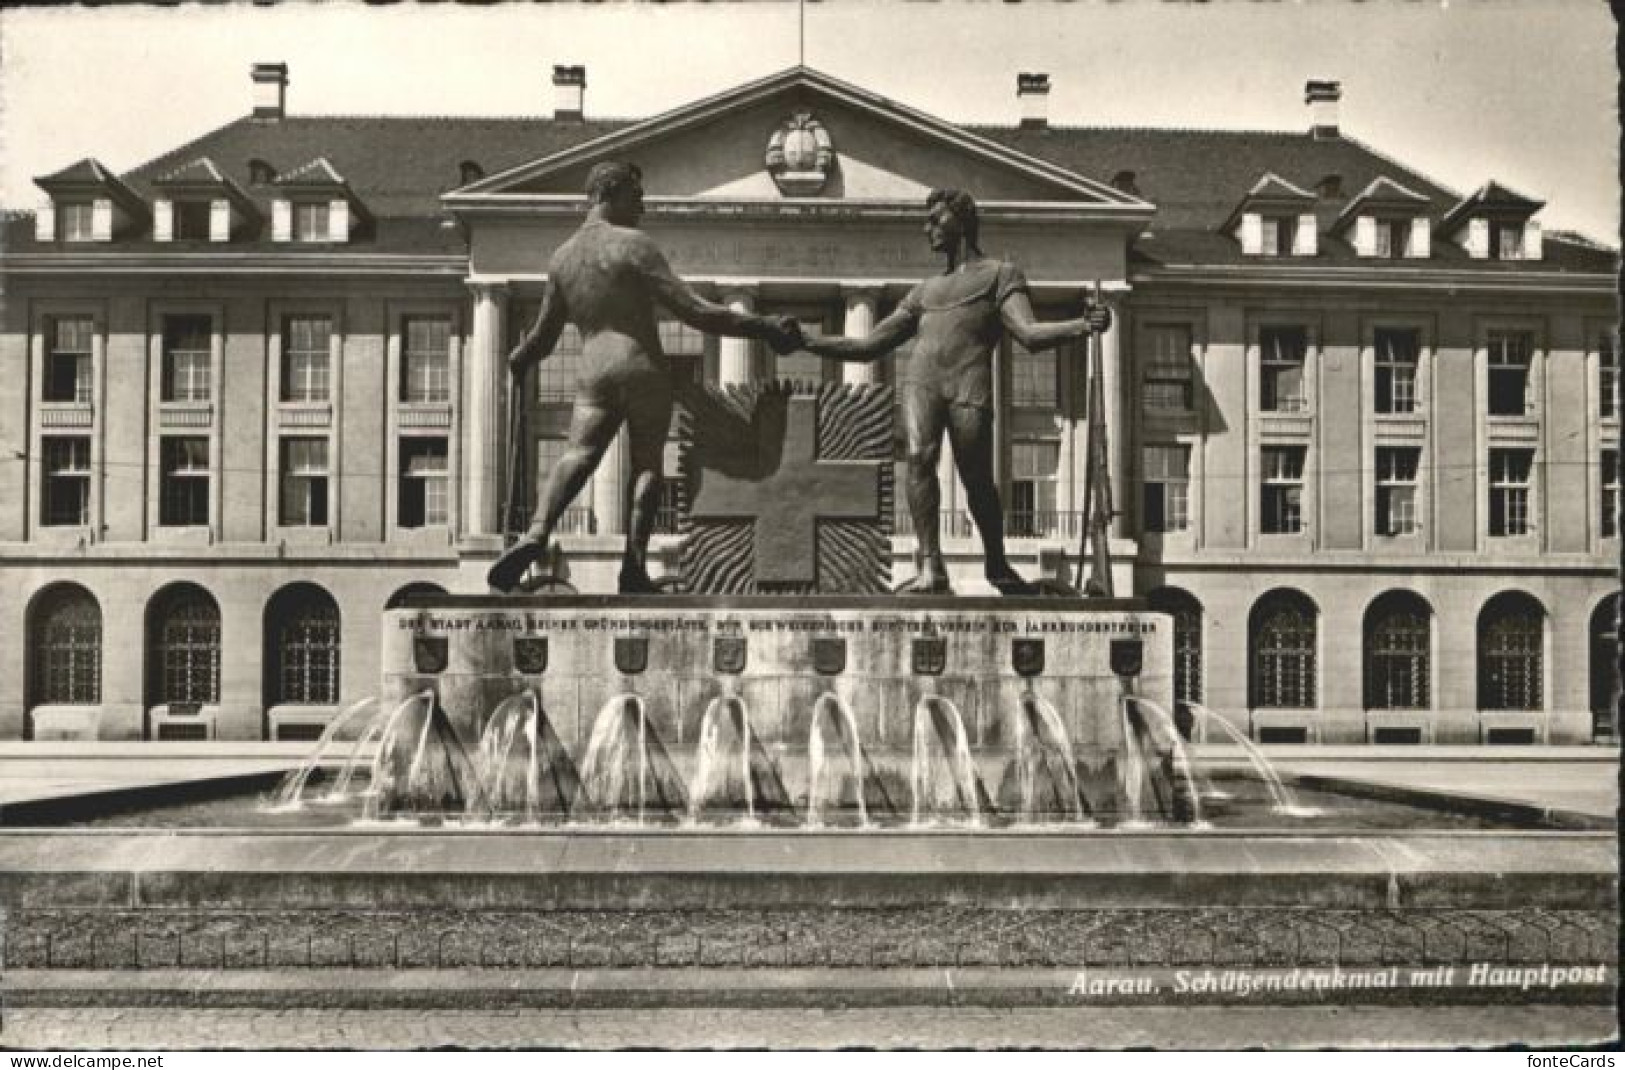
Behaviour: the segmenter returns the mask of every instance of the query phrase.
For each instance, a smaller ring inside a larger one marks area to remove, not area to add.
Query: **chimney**
[[[1050,89],[1049,76],[1045,73],[1030,73],[1018,73],[1017,86],[1017,96],[1021,109],[1020,127],[1030,129],[1042,129],[1048,126],[1048,96]]]
[[[1339,104],[1341,97],[1341,85],[1339,81],[1312,80],[1306,83],[1305,101],[1311,108],[1311,133],[1316,139],[1339,137]]]
[[[257,119],[280,120],[285,117],[285,104],[288,81],[288,66],[284,63],[254,63],[250,74],[253,84],[253,106],[252,117]]]
[[[553,69],[553,82],[555,89],[555,101],[554,120],[581,120],[584,116],[584,96],[586,85],[586,70],[585,66],[555,65]]]

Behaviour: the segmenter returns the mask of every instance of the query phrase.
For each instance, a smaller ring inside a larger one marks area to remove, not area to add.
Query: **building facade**
[[[587,118],[585,70],[556,67],[551,118],[302,117],[286,109],[287,68],[255,67],[253,112],[122,176],[89,159],[40,180],[41,204],[6,221],[0,366],[0,739],[306,738],[377,689],[381,610],[404,591],[478,592],[511,517],[509,473],[528,486],[562,449],[580,351],[573,330],[520,391],[527,437],[510,450],[507,351],[536,313],[550,253],[581,221],[585,172],[607,157],[640,163],[649,197],[645,227],[702,293],[738,308],[796,315],[810,332],[864,333],[937,264],[920,234],[924,196],[934,185],[968,188],[981,202],[983,247],[1023,265],[1040,317],[1068,315],[1095,284],[1118,313],[1102,344],[1115,519],[1111,549],[1116,587],[1175,615],[1180,692],[1266,743],[1574,743],[1612,736],[1619,472],[1614,251],[1540,228],[1541,203],[1491,181],[1463,197],[1341,132],[1336,83],[1310,82],[1305,130],[1269,132],[1057,128],[1045,120],[1046,76],[1018,78],[1019,125],[962,127],[801,67],[637,123]],[[1082,350],[1031,354],[1008,342],[997,355],[998,465],[1013,559],[1031,575],[1071,578],[1078,565],[1087,430]],[[852,367],[697,333],[674,320],[660,329],[675,374],[729,384],[765,378],[894,382],[896,361]],[[561,528],[565,578],[582,591],[611,591],[626,518],[619,445]],[[947,457],[941,526],[958,590],[980,591],[979,548]],[[653,552],[655,569],[676,570],[678,487],[672,482]],[[914,542],[901,512],[892,552],[905,575]]]

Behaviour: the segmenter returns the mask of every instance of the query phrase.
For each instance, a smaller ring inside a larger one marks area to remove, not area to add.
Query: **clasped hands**
[[[782,355],[804,348],[806,341],[800,322],[793,317],[786,315],[764,317],[765,332],[764,337],[775,354]]]

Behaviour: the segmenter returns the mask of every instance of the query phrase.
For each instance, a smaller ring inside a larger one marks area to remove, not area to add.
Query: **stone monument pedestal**
[[[395,811],[415,809],[427,798],[476,813],[574,821],[621,820],[645,824],[759,822],[777,825],[1019,825],[1180,818],[1186,801],[1176,788],[1169,621],[1134,602],[865,596],[482,597],[432,596],[386,613],[381,702],[402,712],[393,731]],[[453,784],[406,786],[411,777],[434,779],[438,768]]]

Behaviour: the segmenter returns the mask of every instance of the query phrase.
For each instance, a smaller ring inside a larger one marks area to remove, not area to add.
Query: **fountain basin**
[[[369,908],[713,910],[737,907],[910,907],[959,903],[999,909],[1212,906],[1335,907],[1353,909],[1533,907],[1611,909],[1618,882],[1612,832],[1394,832],[1364,835],[1161,830],[1092,837],[1039,832],[876,832],[863,836],[818,832],[517,832],[502,829],[393,832],[377,828],[288,833],[222,831],[8,831],[0,835],[0,905],[12,909],[103,908],[282,909]]]

